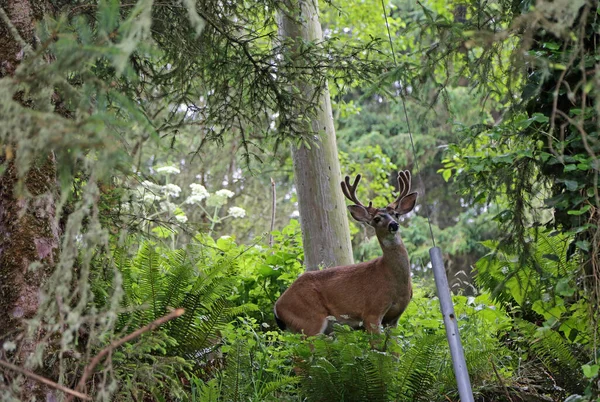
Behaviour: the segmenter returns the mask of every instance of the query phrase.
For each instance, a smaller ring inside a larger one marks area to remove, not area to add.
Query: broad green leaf
[[[556,287],[556,291],[559,295],[564,296],[571,296],[575,293],[576,289],[570,286],[570,283],[569,278],[561,278],[557,283]]]
[[[592,205],[588,204],[578,210],[571,210],[567,211],[567,214],[572,215],[578,216],[583,214],[590,210],[591,206]]]
[[[591,365],[586,364],[582,366],[582,368],[583,372],[586,377],[590,379],[595,378],[597,377],[600,369],[600,365],[595,364]]]
[[[568,191],[575,191],[578,189],[579,185],[576,181],[570,180],[565,180],[564,183],[567,188]]]

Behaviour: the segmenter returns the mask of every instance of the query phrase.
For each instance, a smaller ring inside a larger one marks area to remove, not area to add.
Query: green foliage
[[[352,401],[368,400],[381,401],[396,400],[441,401],[456,397],[456,386],[441,317],[435,300],[416,298],[404,315],[398,329],[387,331],[386,335],[379,337],[337,326],[333,339],[322,337],[312,339],[308,344],[299,345],[297,352],[301,358],[299,367],[302,380],[302,393],[309,400],[337,400]],[[500,372],[507,377],[511,374],[511,352],[500,344],[497,337],[510,324],[510,319],[504,314],[480,305],[467,305],[465,298],[456,302],[465,313],[460,315],[461,332],[471,378],[476,392],[483,390],[487,387],[487,382],[496,380],[492,377],[492,363],[500,367]],[[369,347],[374,343],[386,346],[384,352]],[[487,309],[492,314],[477,314]]]
[[[581,358],[583,350],[561,336],[558,332],[545,328],[540,329],[527,321],[517,320],[516,330],[525,338],[516,338],[525,340],[527,344],[518,346],[527,349],[525,366],[531,377],[539,376],[545,380],[547,385],[556,384],[565,390],[565,395],[583,390],[584,379],[581,369],[583,362]]]
[[[394,373],[391,359],[389,355],[369,350],[366,334],[338,327],[335,332],[335,339],[331,340],[321,337],[314,339],[310,345],[302,345],[299,349],[300,363],[299,368],[302,379],[302,394],[310,401],[324,401],[328,400],[347,401],[355,401],[366,400],[381,401],[388,400],[389,387]]]
[[[223,353],[227,354],[222,380],[223,400],[238,401],[286,400],[295,393],[295,385],[298,381],[297,377],[291,375],[290,359],[292,358],[292,349],[285,344],[285,336],[277,331],[258,332],[260,327],[254,319],[247,320],[241,319],[236,323],[232,323],[224,335],[227,342],[222,349]]]
[[[157,400],[168,398],[185,398],[187,393],[182,384],[193,370],[191,362],[180,356],[170,355],[168,351],[177,346],[177,341],[163,331],[157,331],[144,335],[137,342],[127,343],[113,353],[111,357],[111,366],[115,376],[115,382],[111,385],[117,388],[115,396],[105,395],[113,400],[122,401],[150,398]],[[106,384],[99,380],[98,393],[103,394]]]
[[[439,395],[455,395],[454,374],[449,360],[442,321],[435,299],[423,298],[418,288],[415,298],[402,318],[399,327],[381,338],[337,326],[334,338],[318,337],[302,341],[298,336],[270,331],[264,316],[240,318],[225,325],[218,324],[221,340],[205,335],[208,330],[201,325],[189,327],[184,315],[182,322],[175,320],[156,333],[170,340],[156,350],[143,339],[135,346],[148,348],[149,354],[168,361],[173,353],[188,357],[188,364],[200,365],[200,372],[181,365],[176,377],[190,377],[192,391],[191,400],[205,401],[226,400],[382,400],[442,400]],[[225,322],[210,319],[211,314],[224,314],[215,296],[230,293],[229,299],[238,304],[253,300],[270,315],[272,305],[268,296],[269,289],[285,288],[301,271],[296,262],[286,268],[286,258],[278,259],[287,253],[298,258],[301,248],[297,221],[280,233],[275,233],[277,247],[272,248],[237,246],[231,237],[212,241],[207,236],[201,237],[204,244],[198,252],[158,248],[150,242],[143,242],[134,260],[124,259],[117,249],[115,256],[123,273],[128,305],[147,308],[122,315],[121,321],[133,327],[138,326],[165,311],[166,306],[186,305],[199,293],[207,308],[196,312],[204,322]],[[511,327],[511,319],[485,296],[475,298],[455,297],[456,310],[472,380],[476,390],[486,391],[489,381],[493,382],[491,364],[507,382],[513,372],[511,353],[498,340]],[[250,281],[252,277],[258,281],[268,265],[271,276],[278,271],[284,271],[261,287]],[[371,349],[371,342],[385,344],[388,351],[384,353]],[[197,333],[212,341],[207,344],[199,344]],[[128,383],[137,384],[138,391],[144,389],[136,376]],[[117,370],[118,378],[127,378],[128,372]],[[185,337],[178,328],[188,328]],[[181,388],[173,387],[170,391],[176,394]],[[162,360],[153,364],[159,368]],[[155,388],[143,392],[158,392]],[[218,357],[209,359],[209,353]]]
[[[516,309],[524,316],[532,320],[543,319],[545,328],[558,330],[571,342],[585,344],[590,342],[593,329],[586,324],[587,308],[583,294],[577,287],[577,281],[580,274],[580,265],[577,259],[567,259],[568,246],[571,241],[570,237],[556,233],[540,232],[532,232],[529,241],[531,245],[531,253],[525,262],[514,255],[497,251],[497,243],[491,242],[486,244],[493,251],[477,262],[477,280],[480,285],[493,291],[493,296]]]
[[[539,346],[546,350],[542,355],[562,364],[560,369],[541,358],[568,386],[569,392],[581,392],[580,371],[577,366],[598,360],[594,340],[599,330],[597,305],[598,297],[599,224],[597,211],[599,207],[597,163],[600,150],[598,138],[598,81],[588,79],[595,73],[598,33],[596,25],[598,4],[594,2],[581,2],[537,3],[534,10],[529,2],[510,2],[499,5],[507,10],[497,22],[519,24],[520,30],[495,31],[493,38],[480,31],[470,39],[466,53],[475,62],[464,65],[471,75],[485,65],[488,73],[485,80],[478,80],[491,96],[502,95],[505,108],[502,118],[493,125],[485,124],[465,127],[460,136],[449,148],[441,172],[446,180],[453,176],[473,202],[491,204],[500,210],[494,219],[502,226],[497,242],[486,244],[495,251],[477,263],[479,284],[491,291],[517,315],[538,326],[538,331],[547,335],[557,347],[543,346],[547,340],[538,339],[526,347],[535,350]],[[490,61],[485,52],[476,50],[482,43],[490,49],[503,49],[512,61],[503,67]],[[489,6],[473,5],[467,9],[472,13],[471,20],[464,22],[465,28],[473,23],[475,15]],[[505,90],[495,91],[490,87],[507,82],[506,77],[513,81]],[[597,384],[587,388],[586,399],[597,395]],[[565,379],[560,375],[568,370],[574,377]],[[494,71],[502,73],[505,78],[499,80]],[[576,359],[567,357],[574,349]]]
[[[239,318],[228,325],[223,333],[224,339],[224,344],[220,351],[225,355],[223,369],[215,373],[215,377],[205,382],[200,382],[196,378],[192,401],[215,401],[219,400],[234,401],[258,401],[296,400],[298,377],[292,375],[293,345],[299,341],[299,337],[274,331],[260,332],[261,326],[253,319]]]
[[[122,273],[126,299],[125,306],[134,311],[120,315],[121,326],[136,328],[146,324],[164,315],[172,308],[185,308],[185,314],[164,326],[167,334],[177,342],[168,349],[169,354],[177,354],[192,360],[198,357],[199,352],[213,347],[218,341],[218,333],[237,314],[254,310],[256,306],[249,304],[242,304],[235,307],[226,301],[232,291],[234,270],[236,262],[228,255],[202,245],[199,252],[188,250],[167,250],[159,248],[153,243],[146,241],[141,244],[137,254],[130,264],[116,264]]]
[[[67,384],[76,365],[67,355],[89,356],[112,340],[146,324],[175,307],[186,307],[186,315],[117,349],[88,384],[99,400],[123,399],[264,400],[443,400],[458,398],[428,271],[415,269],[416,295],[397,328],[380,339],[339,327],[334,337],[307,340],[271,331],[273,301],[302,271],[302,243],[297,221],[286,224],[294,208],[293,182],[285,171],[285,155],[275,158],[269,150],[280,141],[308,139],[305,123],[314,115],[316,104],[299,97],[295,82],[311,83],[320,91],[328,78],[338,107],[340,155],[347,175],[362,173],[365,178],[358,197],[384,205],[392,199],[394,170],[420,166],[427,198],[402,233],[415,266],[426,267],[429,235],[423,212],[431,209],[434,236],[452,261],[464,255],[463,269],[483,253],[482,239],[492,252],[477,263],[480,296],[454,298],[469,368],[476,393],[494,401],[530,386],[544,394],[592,400],[597,396],[598,363],[593,342],[597,334],[598,266],[598,159],[597,6],[588,2],[540,2],[534,11],[529,1],[453,4],[436,0],[419,2],[391,1],[383,11],[378,1],[324,3],[325,42],[299,44],[305,69],[285,56],[287,44],[278,40],[274,12],[283,8],[282,2],[128,2],[52,2],[58,12],[41,18],[34,47],[27,47],[13,76],[3,67],[0,83],[0,173],[14,165],[20,179],[51,151],[57,168],[61,245],[56,267],[43,292],[37,317],[29,322],[31,333],[46,334],[32,362],[59,361],[57,381]],[[192,181],[212,190],[224,186],[252,208],[250,219],[217,228],[224,215],[183,204],[165,211],[159,203],[177,198],[165,191],[170,184],[186,188]],[[272,246],[259,237],[270,223],[270,173],[276,172],[278,214]],[[130,232],[149,229],[170,246],[143,240],[131,259],[122,228]],[[357,259],[368,259],[380,254],[379,245],[355,235]],[[175,161],[184,174],[176,178],[153,170]],[[387,11],[396,61],[393,66],[383,12]],[[37,200],[21,182],[15,190],[27,203]],[[256,180],[238,166],[255,167],[267,155],[268,163],[255,170]],[[139,185],[147,192],[137,199],[125,190]],[[155,183],[160,200],[142,201]],[[237,237],[194,236],[204,229]],[[386,353],[370,349],[370,340],[388,345]],[[409,122],[416,148],[414,155],[409,135]]]
[[[238,303],[251,303],[257,305],[260,316],[256,317],[263,322],[273,323],[272,309],[275,302],[278,298],[304,270],[302,240],[299,222],[291,219],[289,224],[280,231],[273,232],[273,246],[256,244],[252,249],[246,251],[239,259],[237,273],[238,283],[236,287],[236,295],[232,298]],[[236,246],[242,248],[247,246]]]
[[[389,179],[397,167],[383,151],[379,145],[360,147],[348,153],[341,151],[339,153],[340,163],[345,174],[353,179],[357,174],[361,174],[363,178],[357,192],[357,196],[365,202],[372,201],[374,205],[382,207],[388,204],[394,200],[393,193],[395,190]]]
[[[211,353],[218,348],[221,333],[234,316],[254,310],[255,306],[248,304],[234,305],[226,299],[233,293],[235,260],[210,246],[196,244],[188,249],[169,250],[149,241],[142,241],[134,257],[129,259],[124,248],[116,248],[113,253],[115,267],[121,273],[124,295],[122,307],[125,311],[119,314],[116,327],[116,334],[126,334],[155,320],[175,308],[185,308],[184,315],[125,345],[114,354],[112,362],[115,377],[118,383],[118,399],[127,400],[131,394],[158,399],[171,396],[180,398],[185,395],[182,380],[189,379],[210,363]],[[97,295],[111,294],[105,281],[99,277]],[[103,299],[99,298],[96,303],[101,304]]]

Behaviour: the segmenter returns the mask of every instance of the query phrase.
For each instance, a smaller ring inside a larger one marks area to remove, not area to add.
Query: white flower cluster
[[[162,210],[165,211],[172,213],[176,210],[177,207],[178,206],[173,203],[168,201],[164,201],[160,203],[160,205]]]
[[[148,190],[152,191],[157,192],[161,189],[161,186],[157,184],[147,180],[146,180],[141,183],[141,186]]]
[[[230,209],[229,207],[228,214],[231,216],[235,218],[241,218],[245,217],[246,213],[246,212],[243,208],[237,207],[231,207]]]
[[[148,180],[144,180],[136,189],[137,197],[147,204],[159,203],[160,209],[171,214],[176,221],[180,223],[186,223],[188,218],[183,210],[179,206],[174,203],[169,201],[168,197],[178,198],[182,192],[182,188],[175,184],[160,185]],[[236,193],[227,189],[221,189],[212,194],[202,185],[197,183],[193,183],[189,185],[192,194],[188,196],[183,203],[188,204],[197,204],[204,210],[200,204],[205,199],[208,206],[221,207],[227,203],[227,199],[232,198]],[[246,212],[243,208],[234,206],[228,209],[228,217],[237,218],[245,218]],[[169,174],[176,174],[181,173],[179,169],[173,166],[165,166],[156,169],[157,172]],[[124,204],[122,209],[126,210],[129,208],[129,204]],[[216,221],[222,220],[215,217]]]
[[[180,187],[174,184],[167,184],[164,186],[162,186],[161,191],[173,197],[178,197],[181,191],[182,191]]]
[[[188,197],[185,201],[186,204],[199,204],[203,200],[209,197],[210,195],[209,193],[203,185],[195,183],[189,185],[192,191],[192,195]]]
[[[235,193],[229,190],[225,189],[222,189],[217,191],[216,190],[215,194],[210,195],[210,196],[207,201],[207,205],[217,207],[219,207],[225,204],[227,199],[233,197]]]
[[[205,198],[209,196],[209,193],[203,185],[195,183],[193,183],[188,186],[191,188],[193,196],[194,195],[200,195],[204,197]]]
[[[143,196],[143,201],[146,203],[151,204],[156,201],[160,200],[161,197],[151,192],[145,192]]]
[[[215,194],[220,197],[229,198],[233,197],[234,196],[234,192],[231,191],[226,189],[220,189],[222,190],[218,190]]]
[[[179,174],[181,170],[174,166],[164,166],[159,168],[158,169],[157,167],[156,172],[160,173],[171,174]]]

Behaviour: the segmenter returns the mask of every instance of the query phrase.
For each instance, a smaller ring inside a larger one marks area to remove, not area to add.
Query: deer
[[[362,328],[371,333],[381,333],[381,327],[396,327],[399,319],[407,307],[413,296],[410,263],[408,253],[399,234],[399,217],[413,210],[416,204],[417,192],[411,192],[411,176],[409,170],[398,172],[399,195],[395,200],[384,208],[374,208],[371,201],[367,207],[359,201],[356,195],[356,190],[362,176],[358,173],[352,185],[348,175],[341,183],[342,193],[355,204],[347,206],[351,215],[357,221],[373,227],[383,252],[382,256],[367,262],[344,266],[338,266],[316,271],[308,271],[299,276],[285,292],[279,297],[274,306],[275,319],[280,329],[311,336],[322,334],[330,334],[333,330],[333,322],[348,325],[354,329]]]

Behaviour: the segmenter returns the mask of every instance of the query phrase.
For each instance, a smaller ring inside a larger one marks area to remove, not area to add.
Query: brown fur
[[[397,231],[399,216],[412,210],[416,201],[416,193],[409,194],[401,189],[403,196],[385,209],[367,208],[361,204],[348,206],[355,220],[369,224],[374,227],[384,255],[371,261],[347,266],[340,266],[318,271],[307,272],[301,275],[281,296],[275,305],[275,314],[278,320],[293,332],[301,332],[308,336],[331,332],[331,322],[347,324],[354,328],[364,327],[369,332],[379,333],[381,325],[388,326],[396,326],[399,318],[406,308],[412,296],[412,287],[409,258],[405,247]],[[410,175],[406,172],[408,179],[410,184]],[[352,191],[356,188],[357,180]]]

